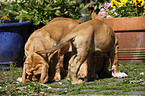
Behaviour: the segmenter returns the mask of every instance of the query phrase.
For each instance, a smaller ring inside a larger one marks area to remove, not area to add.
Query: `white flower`
[[[113,18],[109,15],[108,14],[106,18]]]
[[[99,12],[99,17],[104,17],[105,16],[105,12]]]
[[[119,15],[119,14],[115,12],[114,15],[117,15],[115,16]]]
[[[19,82],[15,82],[18,84],[19,84]]]
[[[111,11],[112,14],[116,9],[117,8],[113,8]]]
[[[112,4],[113,3],[105,3],[104,6],[105,9],[109,8]]]
[[[104,17],[106,12],[104,8],[102,8],[99,13],[99,17]]]
[[[47,89],[52,89],[52,87],[48,87]]]
[[[105,9],[103,8],[101,8],[100,12],[105,12]]]
[[[1,0],[1,2],[5,2],[5,0]]]
[[[19,4],[21,0],[17,0],[17,1]]]
[[[144,76],[144,72],[142,72],[139,74]]]
[[[69,13],[67,12],[69,11],[65,11],[65,14]]]
[[[44,94],[44,92],[40,92],[40,94]]]

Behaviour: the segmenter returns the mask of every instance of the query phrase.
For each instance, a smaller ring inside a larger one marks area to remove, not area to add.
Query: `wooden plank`
[[[132,18],[126,17],[122,17],[124,18],[105,18],[105,20],[104,20],[107,24],[111,26],[114,31],[124,31],[139,30],[145,30],[145,17],[130,17]]]

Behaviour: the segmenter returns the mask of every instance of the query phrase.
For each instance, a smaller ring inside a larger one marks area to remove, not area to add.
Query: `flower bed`
[[[113,18],[128,17],[136,17],[143,16],[145,15],[144,11],[145,7],[144,9],[145,6],[142,4],[144,4],[144,0],[112,0],[111,3],[109,3],[101,4],[99,8],[95,10],[101,9],[100,10],[99,13],[98,13],[100,17],[109,18]]]

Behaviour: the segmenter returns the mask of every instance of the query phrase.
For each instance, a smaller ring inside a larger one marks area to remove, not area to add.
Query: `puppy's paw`
[[[81,65],[80,69],[77,75],[78,78],[85,78],[87,75],[87,63],[85,61],[85,63]]]
[[[99,78],[98,74],[91,74],[87,76],[88,81],[94,81],[94,80]]]
[[[56,81],[60,81],[61,79],[61,75],[58,73],[56,73],[54,79]]]
[[[72,81],[72,84],[79,84],[84,82],[82,80],[78,80],[76,81]]]
[[[119,77],[117,78],[121,77],[124,77],[129,76],[127,74],[123,72],[115,73],[112,72],[112,76],[115,77]]]
[[[70,76],[69,78],[67,75],[66,80],[70,80]]]
[[[79,72],[77,76],[79,78],[85,78],[86,77],[86,73],[84,72]]]

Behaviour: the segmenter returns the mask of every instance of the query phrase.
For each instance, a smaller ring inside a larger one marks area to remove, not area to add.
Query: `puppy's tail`
[[[70,34],[72,33],[68,34],[63,38],[59,41],[59,43],[52,48],[47,50],[38,51],[35,53],[39,54],[43,54],[50,53],[62,48],[70,42],[68,41],[71,41],[76,35],[76,33]]]
[[[94,19],[98,19],[102,21],[104,21],[104,15],[103,17],[99,17],[99,14],[96,14],[96,12],[94,10],[91,14],[91,19],[94,20]]]

